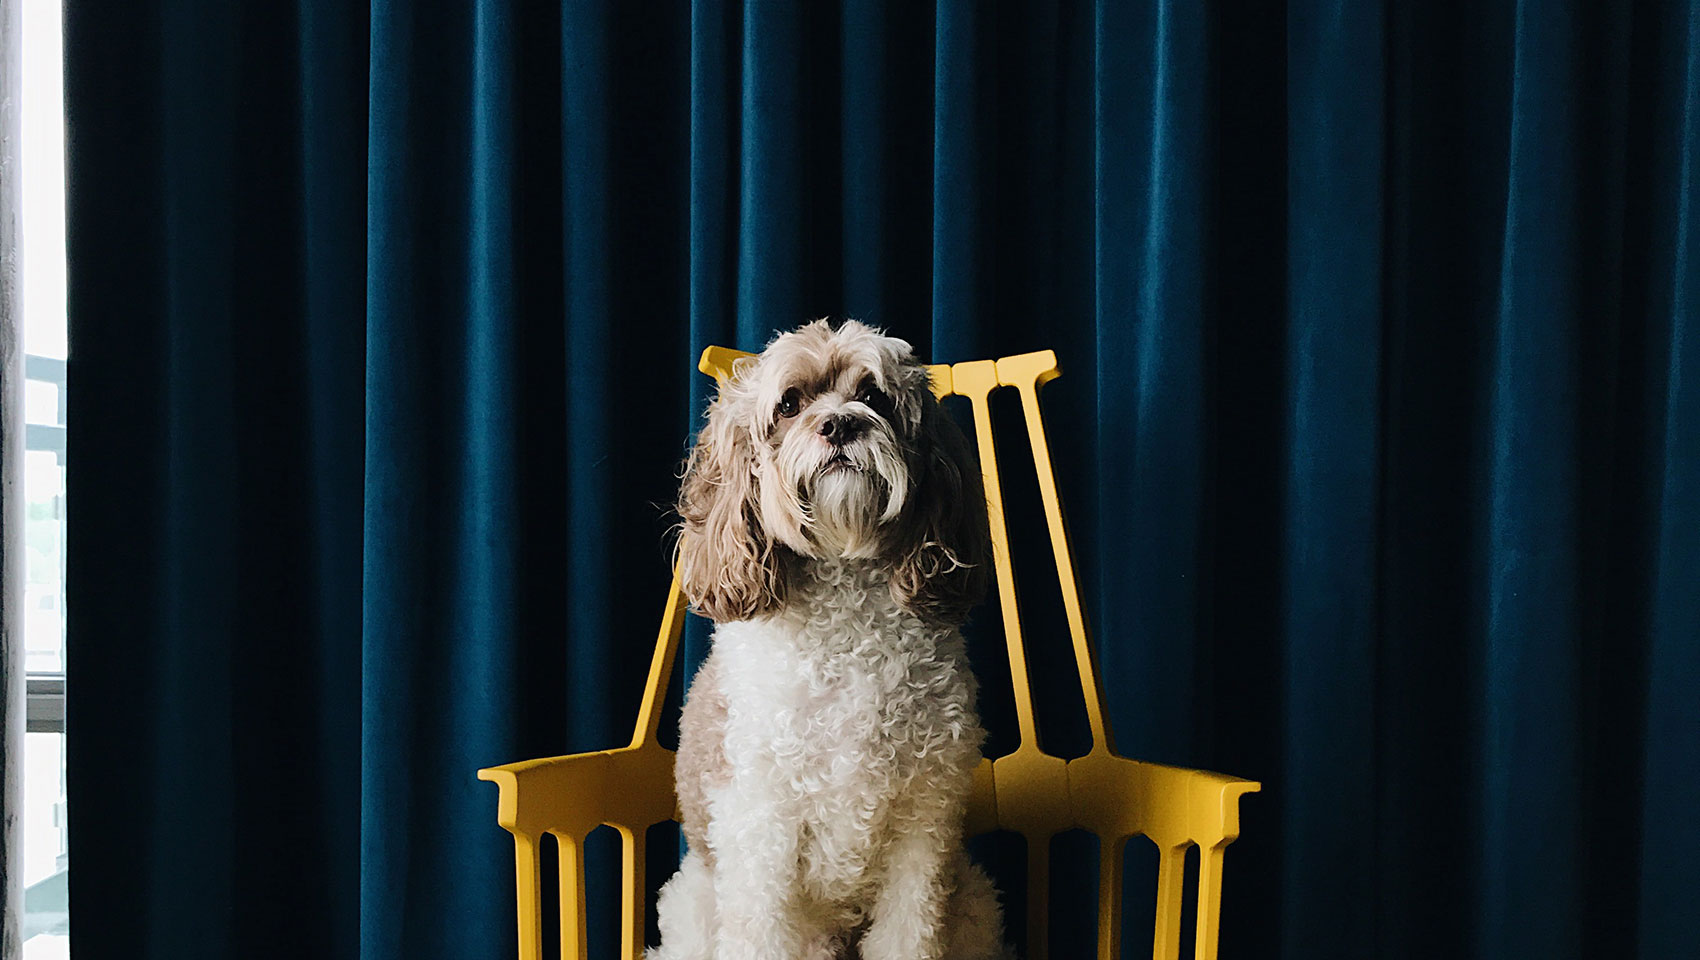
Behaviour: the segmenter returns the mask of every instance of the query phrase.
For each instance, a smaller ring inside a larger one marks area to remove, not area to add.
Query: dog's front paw
[[[662,944],[647,951],[644,960],[714,960],[713,937],[715,908],[712,876],[703,858],[693,850],[686,854],[677,873],[664,884],[658,896],[657,910]]]
[[[860,944],[861,960],[941,960],[942,948],[936,925],[925,923],[921,917],[887,917],[884,922],[877,922],[870,927]]]

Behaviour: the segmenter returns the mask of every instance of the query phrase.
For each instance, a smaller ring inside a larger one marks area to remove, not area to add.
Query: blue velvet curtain
[[[704,344],[758,347],[773,330],[825,314],[881,323],[939,362],[1055,348],[1066,371],[1045,400],[1120,745],[1130,755],[1262,779],[1228,859],[1224,956],[1665,958],[1689,953],[1700,884],[1700,197],[1700,5],[1691,2],[1077,3],[569,3],[67,0],[71,360],[69,600],[73,943],[79,957],[499,958],[512,956],[511,849],[478,766],[616,744],[627,736],[667,578],[664,504],[708,386],[691,368]],[[1036,573],[1024,598],[1035,622],[1046,743],[1065,755],[1083,742],[1054,590]],[[972,631],[996,751],[1013,741],[992,609]],[[1091,879],[1059,869],[1055,957],[1086,956]],[[1042,528],[1031,505],[1015,511],[1016,549],[1043,565]],[[1129,878],[1130,930],[1148,921],[1150,885]],[[1017,892],[1019,867],[994,843],[985,852]],[[700,659],[707,632],[693,624],[685,665]]]

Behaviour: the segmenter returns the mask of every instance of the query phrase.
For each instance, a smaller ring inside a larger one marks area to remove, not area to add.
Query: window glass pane
[[[66,795],[64,788],[64,735],[60,733],[29,733],[25,735],[22,808],[23,815],[22,878],[25,889],[25,960],[47,960],[68,955]]]
[[[54,425],[59,423],[59,388],[56,384],[37,380],[26,380],[24,387],[24,414],[26,423]]]
[[[61,0],[23,0],[21,14],[21,95],[19,109],[20,248],[18,254],[25,375],[24,398],[26,452],[21,479],[26,503],[24,613],[25,664],[28,674],[64,674],[64,421],[67,356],[64,139]],[[56,694],[32,698],[22,766],[22,880],[24,884],[24,960],[65,960],[69,957],[67,885],[68,857],[62,700]],[[58,682],[36,678],[31,688],[62,687]]]
[[[64,667],[63,556],[64,470],[53,451],[26,451],[24,487],[27,504],[25,531],[26,563],[24,604],[25,620],[26,673],[61,673]]]
[[[60,0],[27,0],[22,5],[23,36],[21,60],[23,95],[20,113],[20,173],[21,197],[23,340],[25,353],[62,359],[67,357],[65,227],[64,202],[65,193],[61,15]]]

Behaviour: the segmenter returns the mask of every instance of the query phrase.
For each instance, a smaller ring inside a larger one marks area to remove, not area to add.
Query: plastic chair
[[[1159,850],[1153,960],[1178,960],[1186,848],[1200,847],[1194,957],[1216,960],[1224,851],[1239,835],[1239,798],[1261,784],[1214,773],[1140,762],[1115,754],[1094,652],[1084,615],[1039,405],[1039,388],[1059,375],[1053,351],[931,367],[935,394],[964,396],[971,402],[987,498],[995,567],[1021,739],[1015,752],[979,765],[967,815],[967,836],[1005,829],[1028,840],[1027,959],[1046,957],[1050,838],[1077,827],[1100,838],[1098,958],[1120,958],[1123,851],[1134,835],[1149,837]],[[687,609],[676,577],[665,610],[633,737],[626,748],[535,760],[480,770],[478,776],[499,785],[498,823],[515,837],[520,960],[540,959],[543,937],[539,843],[544,833],[555,835],[559,847],[561,952],[564,960],[586,960],[583,843],[589,832],[605,824],[616,828],[623,841],[622,958],[640,960],[645,946],[645,834],[650,825],[674,819],[673,754],[656,740],[659,717]],[[988,401],[993,391],[1005,386],[1019,390],[1092,736],[1091,752],[1070,761],[1044,752],[1039,747]],[[702,356],[699,369],[724,381],[746,353],[710,346]]]

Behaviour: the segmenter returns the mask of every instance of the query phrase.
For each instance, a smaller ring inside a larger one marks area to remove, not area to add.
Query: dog
[[[1007,957],[997,891],[962,848],[964,808],[985,734],[976,715],[976,688],[958,626],[985,591],[989,553],[983,483],[966,440],[930,392],[930,376],[907,343],[862,323],[817,321],[776,337],[721,387],[685,465],[677,509],[682,520],[675,552],[682,586],[695,611],[716,621],[711,652],[691,682],[682,714],[675,774],[686,856],[657,898],[661,944],[646,955],[651,960],[988,960]]]

